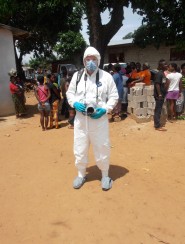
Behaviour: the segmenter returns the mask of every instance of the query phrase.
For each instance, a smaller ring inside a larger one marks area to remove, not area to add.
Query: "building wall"
[[[134,61],[135,62],[139,62],[142,64],[145,62],[147,62],[151,65],[149,66],[153,69],[156,69],[158,65],[158,61],[163,58],[164,59],[168,62],[170,62],[170,48],[168,47],[162,47],[159,49],[154,48],[156,47],[150,46],[149,46],[144,49],[139,48],[135,46],[126,48],[125,51],[125,59],[129,61],[126,62]]]
[[[140,62],[142,65],[144,62],[148,62],[150,65],[151,69],[156,69],[158,65],[158,61],[161,59],[165,59],[168,63],[173,62],[178,63],[176,64],[180,66],[183,62],[184,64],[185,60],[175,61],[170,61],[170,48],[172,48],[173,47],[162,46],[158,49],[157,49],[153,46],[147,46],[146,48],[142,49],[132,44],[125,44],[121,45],[113,46],[108,46],[107,51],[106,49],[105,59],[104,63],[109,63],[109,55],[113,53],[118,53],[116,54],[123,53],[124,53],[124,58],[125,58],[124,62],[132,62],[130,61],[136,62]]]
[[[11,31],[4,29],[0,29],[0,116],[4,116],[14,114],[15,112],[14,107],[9,89],[9,82],[10,78],[8,74],[11,68],[17,69],[16,68],[15,57],[13,41],[13,36]]]

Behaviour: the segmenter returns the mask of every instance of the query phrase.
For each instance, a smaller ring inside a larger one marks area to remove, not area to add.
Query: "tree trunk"
[[[20,76],[21,80],[25,81],[26,77],[25,79],[25,74],[22,67],[22,60],[23,56],[20,52],[20,56],[18,58],[17,52],[15,46],[15,39],[14,41],[14,46],[15,58],[16,66],[17,74]]]
[[[100,67],[102,68],[103,67],[105,51],[108,44],[112,38],[118,31],[122,26],[122,22],[124,18],[124,13],[123,6],[127,6],[129,1],[125,0],[119,0],[115,1],[115,0],[111,1],[111,5],[110,20],[106,25],[102,25],[101,16],[101,11],[100,7],[99,2],[98,0],[86,0],[87,17],[89,26],[89,31],[90,39],[89,37],[90,45],[94,47],[100,52],[101,58]]]

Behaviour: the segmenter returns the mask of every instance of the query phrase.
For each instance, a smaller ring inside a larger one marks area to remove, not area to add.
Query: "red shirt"
[[[19,89],[16,85],[11,82],[10,81],[10,85],[9,86],[11,94],[15,94],[19,93]]]

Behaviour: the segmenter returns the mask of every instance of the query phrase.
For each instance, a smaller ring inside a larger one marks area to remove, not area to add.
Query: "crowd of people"
[[[159,123],[162,107],[166,99],[167,102],[168,118],[171,123],[176,119],[184,119],[185,99],[185,64],[182,64],[180,68],[174,63],[167,64],[164,60],[160,60],[155,76],[151,73],[149,64],[146,62],[141,65],[139,62],[131,62],[123,65],[118,63],[113,65],[110,63],[104,70],[111,74],[116,85],[119,97],[117,104],[110,113],[109,121],[120,121],[127,116],[128,99],[127,99],[130,88],[136,85],[136,83],[142,82],[147,86],[153,84],[155,88],[154,95],[156,101],[156,105],[154,117],[154,127],[160,130],[164,130]],[[35,95],[38,101],[38,109],[41,115],[40,121],[42,130],[46,130],[49,128],[59,128],[59,115],[65,116],[68,120],[69,124],[68,128],[74,129],[74,120],[76,112],[74,108],[69,105],[66,93],[70,84],[71,78],[70,76],[69,78],[67,72],[62,74],[62,79],[58,83],[58,78],[53,74],[48,74],[47,77],[40,72],[36,78],[37,83],[35,83]],[[22,115],[26,114],[24,87],[24,83],[20,80],[20,76],[13,70],[9,72],[10,78],[10,90],[15,107],[16,117],[18,118]]]
[[[123,112],[127,111],[127,107],[128,103],[127,97],[130,88],[136,85],[136,83],[143,82],[145,86],[154,85],[154,95],[156,104],[154,114],[154,126],[156,130],[165,131],[165,130],[160,123],[160,118],[163,104],[166,100],[168,115],[168,121],[171,122],[178,119],[184,119],[185,105],[185,63],[178,67],[176,63],[171,63],[167,64],[165,60],[161,59],[158,64],[157,70],[153,73],[150,71],[150,67],[148,63],[143,63],[143,66],[138,62],[132,62],[126,65],[128,67],[123,67],[118,64],[113,65],[109,64],[107,71],[111,73],[113,77],[117,87],[119,96],[119,100],[115,108],[113,109],[112,114],[114,121],[120,121]]]
[[[113,121],[121,121],[122,115],[127,112],[128,96],[130,88],[141,82],[147,86],[154,85],[155,110],[154,113],[154,126],[156,130],[163,131],[165,130],[160,123],[160,118],[163,104],[166,99],[169,110],[168,118],[171,123],[184,113],[185,81],[185,63],[181,65],[180,70],[175,63],[167,64],[165,60],[161,59],[158,64],[158,70],[153,78],[148,63],[141,64],[132,62],[124,66],[118,63],[109,65],[107,70],[100,69],[99,66],[101,57],[98,51],[92,47],[88,47],[85,51],[83,59],[84,68],[79,71],[75,72],[71,79],[65,72],[62,78],[59,83],[55,74],[48,74],[46,79],[40,73],[37,77],[37,82],[34,89],[35,95],[38,102],[38,109],[40,113],[40,123],[43,131],[54,128],[59,129],[59,113],[68,118],[69,128],[74,128],[74,147],[75,163],[78,173],[77,177],[74,179],[73,184],[74,189],[79,189],[86,181],[86,170],[88,162],[88,152],[90,144],[93,146],[96,163],[102,174],[101,184],[103,190],[107,191],[111,188],[113,182],[109,175],[110,146],[109,139],[109,115],[111,114]],[[25,113],[25,98],[23,86],[15,71],[10,71],[10,89],[15,107],[17,119],[20,115]]]
[[[158,71],[155,77],[154,82],[154,95],[156,104],[154,114],[154,126],[156,130],[162,131],[166,131],[166,130],[160,122],[160,118],[163,105],[166,99],[167,103],[168,119],[168,121],[172,123],[178,119],[179,118],[184,118],[184,112],[185,104],[184,100],[185,90],[185,63],[181,65],[179,69],[176,63],[172,63],[168,64],[167,63],[164,59],[161,59],[158,64]]]
[[[106,71],[107,71],[112,75],[118,90],[119,98],[118,102],[116,106],[113,110],[111,114],[112,115],[112,119],[111,120],[117,121],[121,121],[122,118],[127,111],[128,102],[128,98],[129,89],[134,86],[135,86],[136,83],[143,82],[146,86],[151,85],[151,73],[149,69],[150,68],[148,63],[144,63],[142,66],[138,61],[137,63],[133,62],[131,62],[126,65],[127,66],[117,63],[113,65],[110,63],[107,67]]]

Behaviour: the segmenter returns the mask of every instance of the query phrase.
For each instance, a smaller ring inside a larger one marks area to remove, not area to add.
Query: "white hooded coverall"
[[[74,73],[67,92],[67,97],[69,104],[73,107],[74,102],[81,102],[86,104],[93,103],[95,107],[101,107],[106,109],[106,113],[101,118],[97,119],[92,119],[91,117],[83,115],[81,112],[76,111],[76,114],[74,122],[74,146],[75,164],[78,170],[78,176],[84,178],[85,174],[88,161],[88,154],[90,143],[93,147],[94,154],[96,163],[99,168],[102,172],[102,176],[108,176],[110,153],[109,130],[109,125],[107,113],[111,111],[117,103],[118,99],[118,94],[116,86],[114,81],[111,75],[107,72],[98,68],[90,76],[85,69],[83,74],[77,86],[76,87],[77,76],[78,72]],[[98,60],[98,66],[100,62],[100,54],[96,49],[92,47],[88,47],[84,54],[84,59],[88,56],[94,55]],[[99,84],[97,89],[96,80],[96,74],[99,70]]]

